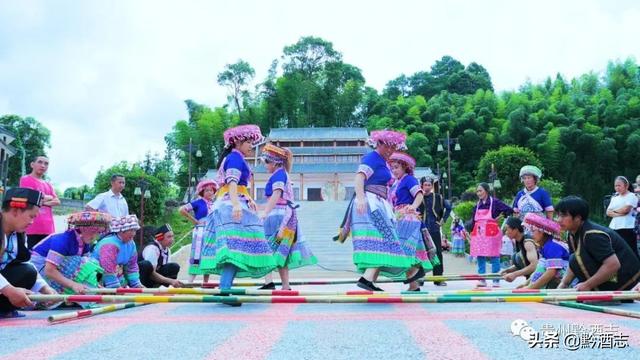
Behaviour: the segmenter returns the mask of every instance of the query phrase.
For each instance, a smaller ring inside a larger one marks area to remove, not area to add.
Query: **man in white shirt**
[[[123,175],[119,174],[115,174],[111,176],[111,188],[109,191],[99,194],[85,206],[85,210],[90,211],[98,211],[108,213],[114,218],[120,218],[129,215],[128,205],[125,198],[121,193],[125,187],[125,179]]]
[[[170,285],[174,287],[182,287],[182,283],[177,278],[180,268],[179,264],[170,262],[170,247],[174,239],[174,234],[169,224],[165,224],[156,230],[154,234],[154,240],[146,244],[142,251],[138,264],[140,275],[140,280],[145,287],[157,287],[161,285]]]

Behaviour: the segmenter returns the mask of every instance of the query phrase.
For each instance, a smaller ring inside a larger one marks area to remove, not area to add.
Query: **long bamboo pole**
[[[411,291],[389,292],[376,292],[363,290],[351,291],[326,291],[304,290],[261,290],[240,288],[222,289],[184,288],[96,288],[87,290],[87,294],[116,295],[147,294],[160,295],[235,295],[258,296],[352,296],[381,295],[390,296],[405,295],[409,296],[426,295],[436,295],[451,296],[455,295],[488,296],[527,296],[532,294],[537,295],[549,295],[560,294],[564,295],[575,294],[585,294],[585,292],[579,292],[573,289],[548,289],[544,290],[536,289],[517,289],[511,290],[507,289],[493,290],[461,290],[439,291]],[[590,292],[591,295],[613,295],[632,294],[632,291],[605,291],[601,292]]]
[[[468,274],[464,275],[450,275],[426,276],[420,280],[427,282],[444,281],[459,281],[482,280],[500,280],[502,277],[498,274],[486,274],[482,275],[474,274]],[[319,280],[308,280],[290,281],[289,284],[293,286],[302,285],[332,285],[353,284],[357,282],[357,279],[352,279]],[[212,282],[207,283],[189,283],[185,284],[185,287],[200,287],[209,288],[218,287],[220,283]],[[233,285],[237,287],[254,286],[260,286],[264,285],[264,282],[238,282]],[[380,279],[374,282],[377,284],[384,283],[400,283],[405,280],[384,279]],[[281,282],[274,282],[275,285],[281,285]]]
[[[120,310],[141,306],[149,305],[145,303],[136,303],[130,302],[128,303],[122,303],[114,304],[97,308],[69,312],[60,314],[52,315],[48,317],[48,321],[52,323],[61,322],[59,321],[67,320],[84,318],[100,314],[108,313]]]
[[[116,303],[128,302],[151,303],[164,303],[168,302],[181,303],[408,303],[493,302],[549,302],[572,301],[607,301],[636,300],[640,299],[640,293],[636,292],[632,294],[600,294],[539,295],[531,294],[527,296],[479,296],[467,295],[449,296],[427,295],[371,296],[226,296],[204,295],[171,295],[167,296],[157,295],[39,295],[28,295],[32,301],[56,301],[79,302]]]

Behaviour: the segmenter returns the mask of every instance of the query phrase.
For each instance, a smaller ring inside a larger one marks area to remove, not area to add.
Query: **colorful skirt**
[[[285,204],[278,204],[267,216],[264,223],[264,228],[265,236],[269,242],[273,251],[274,257],[278,268],[286,267],[292,269],[316,264],[317,260],[304,240],[299,228],[296,210]]]
[[[84,256],[74,255],[76,256],[66,256],[57,267],[60,272],[64,277],[73,281],[84,285],[90,288],[99,288],[98,274],[102,274],[104,271],[94,259]],[[32,253],[30,262],[32,262],[43,279],[57,292],[61,294],[76,294],[70,289],[65,287],[46,276],[45,271],[46,258],[36,253]],[[78,303],[84,308],[94,307],[96,303]]]
[[[242,217],[240,223],[234,220],[232,214],[232,206],[229,198],[227,194],[220,200],[216,201],[213,211],[207,218],[207,224],[205,225],[204,242],[200,264],[200,268],[207,273],[221,274],[225,265],[232,264],[238,268],[236,277],[244,277],[261,278],[275,269],[276,265],[271,246],[265,238],[263,225],[255,212],[250,209],[246,200],[241,197],[240,202],[242,209]]]
[[[539,279],[548,269],[557,269],[556,273],[554,277],[544,288],[551,289],[557,288],[565,274],[570,263],[566,260],[558,259],[549,259],[539,258],[536,269],[532,275],[531,274],[530,282],[533,283]]]
[[[415,257],[407,255],[398,237],[393,211],[389,203],[383,198],[366,191],[367,211],[363,214],[359,214],[354,203],[349,208],[351,218],[350,231],[353,241],[353,261],[359,272],[363,272],[369,268],[378,268],[383,276],[396,277],[404,273],[416,263]]]
[[[417,214],[408,214],[400,212],[395,212],[398,219],[396,226],[399,240],[406,255],[412,259],[414,263],[413,265],[421,265],[426,272],[433,270],[433,265],[429,259],[425,243],[421,229],[421,221]]]
[[[191,275],[204,275],[209,273],[202,270],[200,266],[201,259],[204,247],[205,247],[204,241],[205,225],[196,225],[193,230],[192,235],[192,240],[189,263],[189,268],[188,273]]]
[[[456,255],[464,254],[465,252],[465,240],[463,237],[457,236],[453,236],[452,248],[451,248],[450,252],[453,254],[458,254]]]

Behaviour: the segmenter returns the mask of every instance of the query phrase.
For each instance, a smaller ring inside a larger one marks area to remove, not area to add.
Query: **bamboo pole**
[[[141,306],[149,305],[145,303],[136,303],[130,302],[128,303],[122,303],[114,304],[97,308],[68,312],[60,314],[52,315],[48,317],[48,321],[51,323],[59,322],[65,320],[77,319],[89,317],[100,314],[108,313],[120,310]]]
[[[573,301],[609,301],[632,300],[640,299],[640,292],[635,292],[631,294],[597,294],[541,295],[531,294],[524,296],[481,296],[467,295],[445,296],[432,295],[366,296],[226,296],[204,295],[171,295],[167,296],[157,295],[46,295],[28,295],[32,301],[57,301],[80,302],[115,303],[129,302],[148,303],[165,303],[169,302],[176,303],[426,303],[491,302],[550,302]]]
[[[461,281],[484,280],[498,280],[502,279],[502,276],[498,274],[486,274],[482,275],[474,274],[467,274],[465,275],[440,275],[426,276],[420,280],[425,282],[446,281]],[[308,280],[290,281],[289,284],[293,286],[306,285],[332,285],[353,284],[357,283],[357,279],[352,279],[320,280]],[[220,283],[212,282],[206,283],[189,283],[185,284],[185,287],[196,287],[211,288],[218,287]],[[237,287],[256,286],[260,286],[265,285],[264,282],[238,282],[233,285]],[[380,279],[374,282],[377,284],[386,283],[400,283],[404,281],[404,279],[394,280],[396,279]],[[274,282],[275,285],[281,285],[281,282]]]
[[[507,289],[493,290],[461,290],[439,291],[411,291],[389,292],[376,292],[364,290],[350,291],[325,291],[303,290],[262,290],[239,288],[223,289],[182,288],[95,288],[87,290],[87,294],[116,295],[147,294],[158,295],[235,295],[258,296],[364,296],[368,295],[393,296],[402,295],[413,296],[422,295],[463,296],[467,295],[476,296],[507,296],[550,295],[559,294],[566,295],[573,294],[577,295],[582,294],[586,292],[579,292],[573,289],[548,289],[544,290],[536,289],[517,289],[511,290]],[[603,291],[601,292],[591,292],[588,294],[609,295],[613,295],[632,294],[632,291]]]

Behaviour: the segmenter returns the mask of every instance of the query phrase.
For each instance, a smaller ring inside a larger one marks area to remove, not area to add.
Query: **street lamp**
[[[451,182],[451,146],[454,145],[454,151],[460,151],[461,149],[458,138],[450,138],[450,133],[451,132],[447,131],[447,137],[444,139],[438,139],[437,151],[440,152],[444,151],[444,146],[446,146],[448,166],[447,164],[447,173],[443,174],[443,178],[448,178],[448,199],[451,199],[452,195]]]
[[[189,154],[188,173],[188,200],[190,203],[192,194],[191,192],[192,190],[192,186],[195,181],[193,176],[192,175],[192,158],[194,147],[197,148],[197,152],[196,150],[195,155],[198,159],[202,157],[202,153],[198,145],[193,145],[192,140],[192,138],[189,138],[189,145],[186,147]]]
[[[134,195],[141,197],[140,206],[140,234],[139,238],[140,246],[141,250],[144,242],[144,205],[145,199],[151,198],[151,193],[148,188],[149,184],[146,180],[142,179],[138,181],[138,183],[134,191]]]
[[[499,179],[497,177],[497,172],[495,168],[495,166],[492,162],[491,167],[491,171],[489,175],[489,182],[490,188],[493,193],[494,197],[496,189],[500,189],[501,187],[501,183]]]

